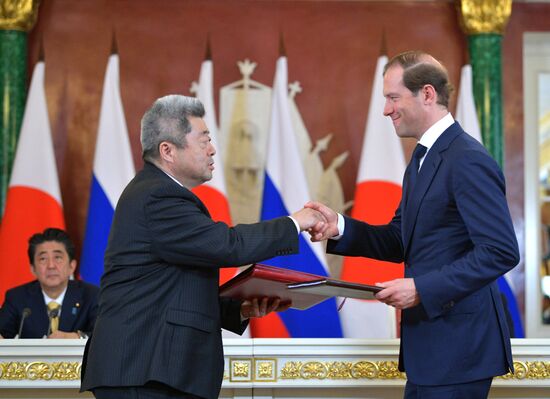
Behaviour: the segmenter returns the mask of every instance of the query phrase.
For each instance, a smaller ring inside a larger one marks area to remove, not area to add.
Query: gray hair
[[[144,160],[151,161],[156,160],[160,157],[159,150],[159,146],[161,142],[165,141],[173,144],[180,148],[185,147],[186,143],[185,137],[192,129],[188,117],[196,117],[200,118],[204,117],[205,111],[201,102],[196,98],[179,95],[169,95],[157,99],[149,110],[143,116],[141,122],[141,134],[142,156]]]

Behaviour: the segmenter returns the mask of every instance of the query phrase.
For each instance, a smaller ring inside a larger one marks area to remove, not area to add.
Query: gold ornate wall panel
[[[311,398],[347,397],[353,392],[363,398],[373,397],[392,399],[401,395],[407,376],[397,370],[399,340],[320,339],[228,339],[224,342],[225,354],[225,373],[220,398],[246,397],[253,398],[255,392],[262,392],[261,397],[282,397],[284,392],[300,390],[300,397]],[[0,398],[31,397],[38,389],[51,391],[48,397],[77,398],[80,383],[81,363],[85,340],[0,340]],[[513,340],[513,348],[515,372],[494,380],[491,392],[497,397],[504,391],[509,398],[545,397],[545,392],[550,392],[550,339]]]

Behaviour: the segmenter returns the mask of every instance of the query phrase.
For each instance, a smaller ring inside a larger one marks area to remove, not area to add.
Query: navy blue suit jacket
[[[418,175],[417,182],[406,202],[404,197],[389,225],[375,226],[347,218],[343,237],[338,241],[329,241],[328,251],[336,254],[367,257],[405,263],[405,277],[413,278],[421,301],[419,305],[402,311],[400,365],[412,382],[422,385],[436,385],[462,383],[504,374],[513,367],[508,326],[496,279],[514,267],[519,261],[519,251],[506,200],[504,178],[498,166],[482,145],[472,138],[455,122],[436,141],[428,153]],[[407,192],[409,166],[405,172],[403,193]]]
[[[41,338],[48,333],[49,321],[42,291],[39,282],[36,280],[11,289],[6,292],[5,302],[0,310],[0,334],[5,338],[12,338],[17,334],[24,308],[29,308],[32,312],[24,321],[21,338]],[[69,332],[83,331],[90,336],[93,329],[97,313],[99,287],[77,280],[69,280],[67,290],[62,305],[59,326],[59,330]]]

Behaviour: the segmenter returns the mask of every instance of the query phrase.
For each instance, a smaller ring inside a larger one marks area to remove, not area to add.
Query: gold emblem
[[[36,22],[40,0],[0,0],[0,29],[7,30],[30,31]]]
[[[478,34],[485,34],[490,33],[503,34],[506,25],[511,14],[512,0],[461,0],[458,5],[461,17],[460,20],[464,32],[469,35]]]

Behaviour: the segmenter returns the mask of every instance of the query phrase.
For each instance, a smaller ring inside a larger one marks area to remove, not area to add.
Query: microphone
[[[58,307],[58,308],[50,310],[48,310],[49,325],[48,330],[47,336],[49,336],[52,332],[52,319],[58,317],[60,312],[60,307]]]
[[[24,308],[22,312],[22,315],[19,327],[18,332],[14,338],[15,339],[19,339],[21,336],[23,326],[26,318],[32,314],[30,313],[32,313],[30,308]]]

